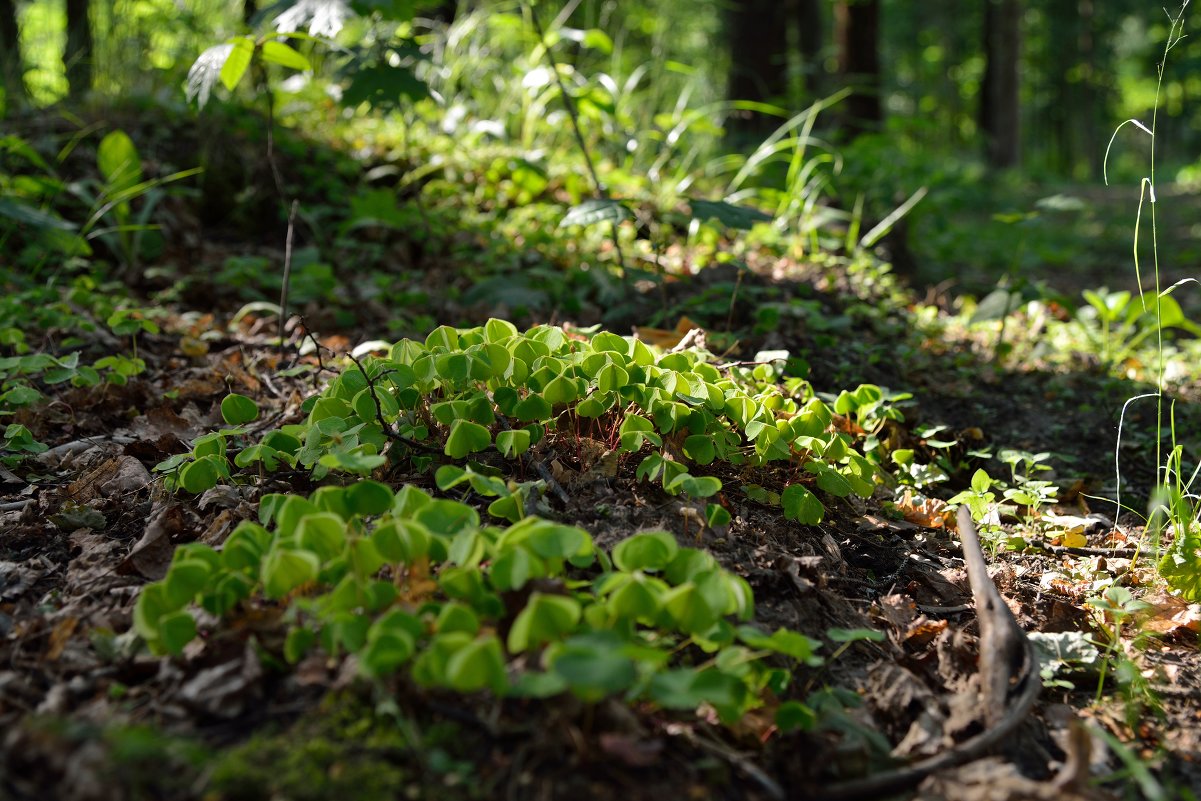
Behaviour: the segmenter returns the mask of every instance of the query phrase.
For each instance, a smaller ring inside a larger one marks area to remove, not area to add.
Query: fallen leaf
[[[1142,625],[1143,629],[1165,637],[1191,632],[1195,633],[1201,631],[1201,604],[1190,604],[1181,598],[1163,593],[1144,599],[1150,606],[1150,614]]]
[[[68,616],[59,620],[50,632],[45,658],[49,661],[57,661],[61,655],[70,638],[78,627],[79,619],[73,616]]]
[[[903,496],[896,503],[896,507],[900,510],[907,521],[916,525],[928,528],[940,528],[947,527],[953,518],[955,512],[944,502],[935,498],[927,498],[915,495],[907,489]]]
[[[669,350],[675,347],[691,330],[702,328],[686,316],[682,316],[673,330],[662,329],[646,326],[634,326],[634,332],[636,337],[645,343],[653,345],[665,350]]]
[[[923,615],[910,624],[904,636],[905,641],[913,645],[924,645],[930,642],[948,627],[947,620],[932,620]]]
[[[158,505],[151,511],[148,524],[142,536],[119,567],[119,572],[125,574],[136,573],[150,580],[159,580],[165,576],[174,552],[173,537],[184,529],[182,507],[178,504],[163,503]]]
[[[179,688],[179,698],[187,705],[217,718],[228,719],[237,718],[259,694],[259,680],[264,674],[253,643],[248,643],[241,655],[223,664],[201,670]]]
[[[890,625],[899,630],[906,630],[917,614],[916,604],[911,598],[905,595],[895,593],[880,598],[877,604],[880,617]]]
[[[1082,531],[1059,531],[1050,533],[1048,535],[1052,544],[1065,547],[1074,548],[1086,547],[1088,543],[1087,538]]]

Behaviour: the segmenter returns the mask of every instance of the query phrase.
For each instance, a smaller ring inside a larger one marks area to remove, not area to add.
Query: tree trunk
[[[825,41],[823,26],[822,0],[799,0],[797,19],[799,28],[799,48],[801,56],[805,90],[810,97],[819,96],[822,92],[822,80],[823,73],[822,52]]]
[[[15,0],[0,0],[0,76],[5,94],[4,108],[6,113],[25,104],[28,96],[24,80],[24,70],[19,43],[19,31],[16,11]]]
[[[1019,164],[1020,120],[1020,31],[1021,9],[1020,0],[985,0],[984,47],[986,63],[980,100],[980,125],[984,136],[987,160],[990,166],[1000,169],[1015,167]]]
[[[87,93],[92,88],[93,70],[93,42],[88,0],[66,0],[67,41],[63,58],[66,69],[70,97],[77,98]]]
[[[737,0],[729,5],[727,13],[727,27],[731,58],[727,92],[727,99],[771,103],[788,103],[788,18],[783,12],[788,4],[777,0]],[[779,123],[772,118],[746,112],[739,112],[732,116],[728,124],[731,133],[735,138],[758,139],[769,132]]]
[[[847,128],[851,136],[879,129],[884,119],[881,97],[881,77],[879,52],[880,0],[840,0],[836,7],[836,20],[840,57],[840,68],[846,85],[853,88],[853,94],[847,100]]]
[[[243,5],[243,22],[246,27],[250,28],[255,16],[258,12],[258,5],[257,0],[244,0]]]

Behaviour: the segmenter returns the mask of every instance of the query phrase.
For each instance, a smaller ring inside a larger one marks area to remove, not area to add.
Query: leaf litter
[[[729,525],[709,529],[701,510],[644,482],[602,442],[585,439],[557,451],[548,471],[568,492],[549,507],[556,518],[591,531],[600,547],[610,548],[636,530],[668,530],[683,544],[703,546],[749,583],[757,599],[756,621],[768,629],[784,626],[825,640],[827,656],[839,647],[827,632],[874,628],[884,639],[851,643],[830,666],[799,677],[814,691],[843,687],[860,700],[858,707],[831,702],[821,730],[782,733],[770,716],[752,713],[730,728],[703,712],[691,718],[613,699],[589,705],[566,696],[539,703],[413,691],[398,678],[374,688],[359,678],[352,660],[313,653],[289,670],[271,661],[285,633],[278,608],[249,609],[235,620],[233,634],[194,640],[177,659],[148,655],[130,632],[132,608],[140,586],[163,576],[177,545],[197,541],[218,547],[240,521],[253,519],[262,493],[313,489],[305,475],[274,475],[239,486],[220,485],[199,496],[166,493],[148,469],[220,425],[220,403],[230,390],[247,395],[277,421],[299,418],[299,402],[314,390],[311,376],[279,376],[271,340],[244,320],[201,348],[160,339],[144,347],[149,370],[123,387],[60,391],[73,416],[30,421],[51,449],[0,480],[0,788],[15,798],[238,798],[271,784],[245,764],[283,758],[270,736],[293,737],[327,783],[364,757],[318,741],[342,738],[400,765],[386,797],[693,797],[868,797],[853,782],[893,769],[888,756],[920,763],[961,746],[1007,712],[1004,698],[979,707],[979,654],[985,640],[951,512],[942,501],[913,492],[891,507],[876,499],[835,503],[820,527],[787,522],[772,504],[731,492]],[[988,755],[913,782],[919,799],[1108,798],[1088,777],[1128,769],[1130,760],[1155,766],[1165,781],[1183,787],[1201,784],[1201,735],[1195,722],[1201,691],[1201,663],[1196,646],[1201,610],[1170,595],[1151,595],[1144,628],[1157,636],[1130,661],[1148,695],[1093,704],[1098,658],[1085,602],[1099,576],[1136,575],[1134,563],[1069,550],[1111,547],[1108,530],[1077,506],[1047,514],[1058,551],[988,554],[987,578],[1001,588],[1000,602],[1039,647],[1044,680],[1074,679],[1043,692],[1036,708]],[[913,440],[918,422],[936,422],[1003,445],[1051,449],[1077,456],[1076,470],[1094,482],[1108,474],[1109,444],[1083,435],[1098,421],[1062,415],[1063,430],[1030,418],[1050,380],[1110,393],[1091,375],[1055,376],[1012,370],[1001,379],[984,364],[970,380],[932,361],[924,372],[904,374],[899,364],[832,351],[799,323],[740,342],[744,351],[783,349],[807,355],[817,385],[837,388],[844,376],[919,392],[896,436]],[[743,288],[823,295],[834,316],[851,294],[825,271],[753,260]],[[724,484],[784,489],[779,475],[713,466]],[[669,349],[702,326],[683,316],[674,331],[643,326],[643,333]],[[716,278],[702,275],[666,286],[671,303],[702,296]],[[728,318],[740,331],[750,329],[755,309],[744,300]],[[639,326],[662,298],[651,292],[627,322]],[[344,351],[373,332],[366,329],[323,341]],[[394,475],[392,479],[431,486],[427,474]],[[331,726],[348,708],[355,723],[347,730]],[[320,376],[322,363],[315,353],[306,359]]]

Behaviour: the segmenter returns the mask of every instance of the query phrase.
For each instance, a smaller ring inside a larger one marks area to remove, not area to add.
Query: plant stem
[[[533,3],[523,0],[523,4],[527,10],[557,86],[571,122],[571,126],[578,146],[583,156],[589,174],[594,186],[594,192],[597,199],[604,200],[610,199],[606,188],[600,179],[592,157],[582,133],[576,107],[558,70],[558,66],[546,41],[545,33]],[[621,270],[625,274],[625,260],[618,234],[618,222],[611,222],[611,236]]]

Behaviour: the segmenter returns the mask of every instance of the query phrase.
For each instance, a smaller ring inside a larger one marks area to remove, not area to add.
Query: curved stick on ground
[[[980,646],[981,700],[985,707],[987,729],[948,751],[899,769],[823,788],[819,792],[821,798],[833,801],[853,801],[876,798],[913,787],[934,773],[964,764],[981,756],[1015,730],[1034,706],[1041,689],[1037,658],[1033,646],[1017,623],[1001,595],[990,579],[977,532],[966,507],[959,507],[958,523],[968,575],[980,625]]]

